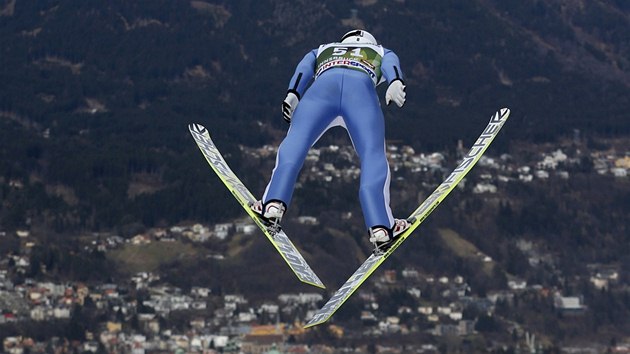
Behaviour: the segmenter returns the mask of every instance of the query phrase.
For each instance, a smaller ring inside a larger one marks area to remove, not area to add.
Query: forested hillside
[[[440,150],[454,145],[458,139],[472,139],[475,130],[497,107],[510,106],[514,116],[500,143],[507,147],[510,141],[550,141],[579,129],[588,136],[629,134],[630,122],[627,118],[630,80],[628,3],[621,1],[591,1],[580,4],[560,1],[387,1],[323,2],[267,0],[263,1],[153,1],[143,4],[124,1],[2,1],[0,5],[0,80],[0,179],[3,183],[2,226],[8,228],[23,226],[29,217],[61,230],[99,229],[139,222],[148,225],[191,218],[217,221],[237,211],[206,200],[226,197],[210,191],[219,185],[208,179],[185,128],[190,121],[207,124],[225,152],[235,152],[237,144],[252,146],[277,143],[285,128],[278,109],[294,66],[306,51],[322,42],[333,41],[350,28],[365,27],[400,56],[408,87],[408,103],[403,109],[387,108],[388,138],[420,149]],[[24,189],[11,192],[6,185],[11,181],[20,181]],[[240,157],[235,153],[230,162],[238,169]],[[253,180],[255,192],[263,188]]]

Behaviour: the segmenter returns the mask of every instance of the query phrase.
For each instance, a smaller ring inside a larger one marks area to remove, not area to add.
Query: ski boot
[[[392,229],[387,228],[382,226],[377,226],[373,227],[369,230],[370,238],[370,242],[374,243],[375,248],[373,253],[378,256],[384,254],[393,244],[397,237],[409,228],[411,224],[408,220],[402,219],[395,219],[394,225]]]
[[[250,207],[259,217],[270,232],[273,235],[280,231],[280,222],[286,210],[286,205],[284,202],[277,200],[271,200],[265,203],[262,202],[262,200],[258,200],[250,205]]]

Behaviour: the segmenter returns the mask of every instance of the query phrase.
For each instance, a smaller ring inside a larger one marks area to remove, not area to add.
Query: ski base
[[[199,124],[189,124],[189,130],[202,153],[209,164],[215,172],[252,219],[265,235],[282,257],[300,281],[321,288],[326,288],[322,282],[307,263],[301,254],[282,229],[278,229],[270,230],[258,216],[251,210],[250,206],[255,200],[254,196],[244,185],[230,168],[217,148],[210,137],[208,130],[203,126]]]
[[[409,228],[395,240],[393,244],[383,251],[373,253],[354,273],[329,300],[306,324],[305,329],[327,322],[343,304],[369,277],[413,232],[447,196],[466,175],[478,161],[496,136],[510,115],[510,109],[502,108],[491,117],[490,121],[462,161],[451,173],[434,191],[407,219],[412,222]]]

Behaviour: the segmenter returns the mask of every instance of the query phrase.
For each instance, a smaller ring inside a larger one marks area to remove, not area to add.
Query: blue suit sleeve
[[[393,81],[398,80],[402,81],[404,84],[404,79],[402,71],[400,68],[400,64],[398,56],[391,50],[386,49],[382,60],[381,67],[381,71],[384,77],[390,85]]]
[[[295,72],[292,77],[289,84],[288,92],[292,92],[296,94],[300,99],[313,79],[314,75],[316,60],[316,50],[312,50],[304,56],[297,66]]]

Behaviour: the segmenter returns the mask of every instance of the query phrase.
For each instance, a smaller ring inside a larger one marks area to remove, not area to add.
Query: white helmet
[[[350,31],[343,35],[341,39],[341,43],[351,43],[370,44],[377,45],[377,42],[374,36],[365,30],[360,30],[357,29]]]

